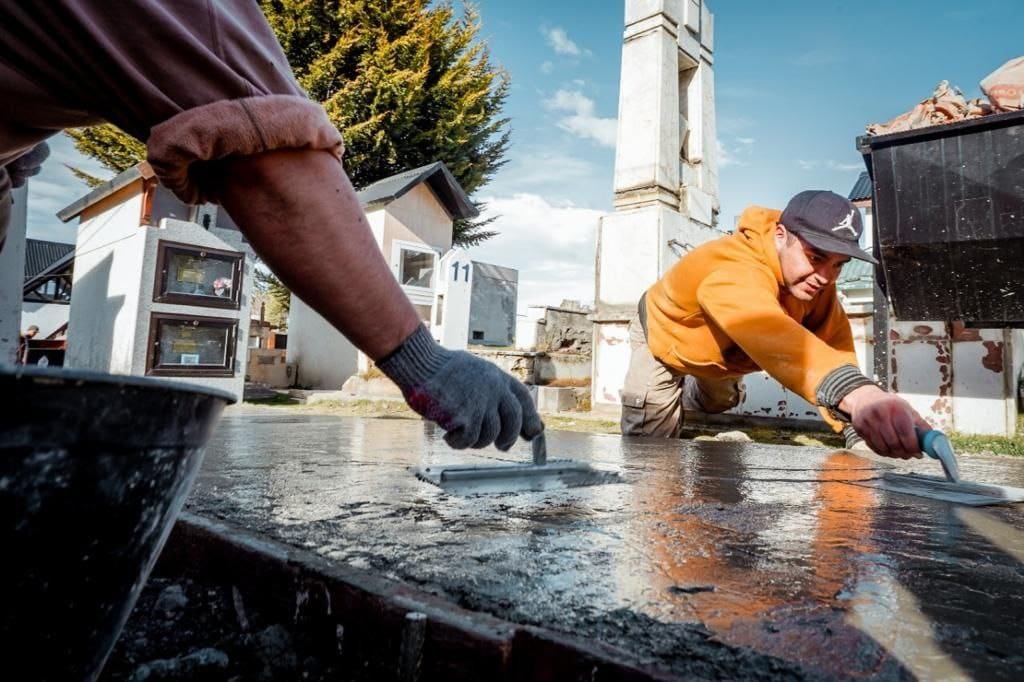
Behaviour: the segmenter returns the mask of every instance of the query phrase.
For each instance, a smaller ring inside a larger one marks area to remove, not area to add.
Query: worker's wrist
[[[412,334],[408,337],[393,351],[376,362],[378,368],[403,390],[426,383],[448,360],[450,353],[435,341],[426,327],[420,324]]]
[[[880,389],[854,365],[844,365],[834,370],[824,377],[817,388],[816,397],[818,404],[827,409],[836,417],[843,421],[849,421],[851,413],[856,409],[855,401],[848,399],[855,390],[868,386]]]

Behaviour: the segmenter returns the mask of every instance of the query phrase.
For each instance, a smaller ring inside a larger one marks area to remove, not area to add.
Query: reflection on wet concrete
[[[782,677],[767,656],[797,663],[810,675],[872,679],[953,678],[1018,679],[1024,674],[1024,618],[1024,509],[1019,506],[968,510],[949,503],[882,491],[848,483],[880,476],[884,470],[919,471],[928,464],[873,462],[848,453],[785,446],[620,438],[616,436],[549,432],[548,452],[621,472],[623,483],[556,491],[472,497],[454,496],[414,478],[407,466],[530,460],[528,444],[518,444],[512,453],[451,451],[429,424],[406,420],[369,420],[259,413],[227,416],[210,446],[204,470],[189,505],[193,511],[223,517],[323,555],[434,591],[466,606],[521,623],[541,625],[617,646],[681,676],[699,670]],[[1024,462],[1007,458],[961,458],[965,479],[1024,486]],[[751,654],[742,667],[716,667],[715,656],[737,655],[724,644]]]

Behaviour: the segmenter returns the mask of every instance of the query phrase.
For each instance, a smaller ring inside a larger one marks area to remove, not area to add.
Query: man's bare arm
[[[222,203],[257,252],[284,284],[373,359],[379,359],[392,351],[416,330],[421,321],[383,258],[351,184],[339,161],[326,151],[282,150],[228,160],[225,182],[221,192]]]

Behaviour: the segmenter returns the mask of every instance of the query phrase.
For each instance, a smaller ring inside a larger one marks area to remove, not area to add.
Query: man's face
[[[785,287],[794,298],[804,301],[811,301],[822,291],[836,281],[843,266],[850,260],[848,256],[820,251],[779,225],[776,229],[775,238]]]

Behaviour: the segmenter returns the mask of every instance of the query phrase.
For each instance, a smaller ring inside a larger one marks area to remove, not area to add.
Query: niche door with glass
[[[169,242],[159,241],[154,300],[158,302],[189,305],[195,306],[239,309],[244,256],[240,253]]]
[[[161,376],[198,376],[231,377],[235,372],[235,352],[237,329],[237,320],[231,319],[161,313],[152,313],[150,323],[149,349],[147,355],[147,374]]]

